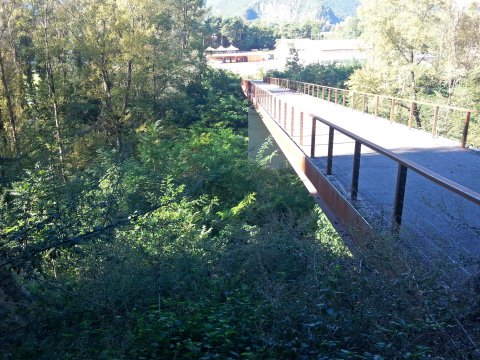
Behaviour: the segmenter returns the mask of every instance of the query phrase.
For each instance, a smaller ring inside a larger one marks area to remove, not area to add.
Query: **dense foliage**
[[[478,278],[466,279],[456,288],[442,276],[448,269],[432,270],[401,250],[396,240],[378,238],[356,247],[352,255],[290,169],[274,170],[264,166],[269,161],[260,153],[256,161],[249,159],[245,132],[247,106],[235,76],[206,68],[200,49],[208,32],[201,22],[204,13],[202,1],[111,0],[91,1],[46,1],[34,2],[1,2],[0,61],[0,358],[5,359],[290,359],[336,358],[340,359],[441,358],[478,356],[480,299]],[[352,69],[295,67],[295,71],[320,76],[339,87]]]
[[[280,38],[311,38],[318,39],[322,37],[324,32],[332,29],[332,24],[324,20],[305,20],[297,22],[270,23],[259,20],[251,21],[246,21],[239,17],[224,18],[212,16],[206,20],[206,27],[207,37],[205,40],[210,46],[217,47],[221,45],[227,47],[232,44],[241,50],[264,49],[274,49],[276,41]]]
[[[293,51],[291,56],[287,61],[286,71],[272,71],[267,74],[269,76],[293,80],[319,84],[339,88],[346,88],[346,84],[352,74],[361,67],[360,64],[355,63],[351,64],[341,64],[325,65],[316,63],[312,64],[304,65],[300,63],[297,52]]]

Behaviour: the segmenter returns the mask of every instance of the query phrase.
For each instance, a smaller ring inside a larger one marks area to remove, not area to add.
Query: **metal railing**
[[[361,146],[365,146],[378,153],[394,161],[398,164],[395,194],[393,207],[392,224],[392,230],[398,229],[402,222],[402,218],[407,175],[408,169],[413,171],[430,181],[480,206],[480,194],[453,181],[397,154],[357,135],[343,128],[313,114],[309,114],[312,119],[312,132],[311,151],[312,157],[315,152],[315,137],[317,120],[329,127],[327,162],[326,171],[327,175],[332,175],[333,159],[334,131],[340,132],[355,141],[355,147],[353,159],[353,166],[350,196],[352,201],[357,199],[360,169]]]
[[[480,115],[477,111],[470,109],[421,101],[369,93],[361,92],[286,79],[266,77],[264,82],[299,92],[370,114],[388,119],[392,122],[402,122],[410,128],[414,127],[431,132],[434,137],[440,135],[460,141],[462,147],[467,147],[467,139],[473,116]],[[476,132],[479,138],[472,145],[480,148],[480,126]]]
[[[315,155],[316,123],[320,122],[326,125],[329,129],[326,174],[332,176],[333,160],[334,134],[337,131],[354,140],[355,142],[350,198],[353,202],[357,199],[359,182],[360,168],[361,146],[365,146],[378,153],[398,163],[396,185],[392,216],[392,231],[398,231],[402,221],[406,183],[408,170],[413,171],[433,183],[475,204],[480,206],[480,194],[441,175],[428,169],[393,152],[359,136],[314,114],[308,114],[312,121],[312,127],[310,139],[310,155],[313,159]],[[256,104],[261,106],[292,139],[296,133],[300,134],[300,145],[304,145],[304,112],[299,112],[300,116],[296,118],[294,105],[290,105],[290,132],[287,131],[288,105],[284,102],[282,107],[281,100],[269,92],[257,86],[252,81],[242,80],[242,88],[249,100]],[[297,130],[294,122],[298,118],[300,123]]]

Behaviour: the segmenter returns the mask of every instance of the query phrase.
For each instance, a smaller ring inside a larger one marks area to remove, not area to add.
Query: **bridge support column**
[[[249,140],[248,149],[248,153],[251,158],[255,159],[258,155],[259,151],[271,135],[257,112],[254,108],[249,108],[248,115],[248,136]],[[278,169],[279,168],[289,167],[288,161],[276,143],[272,138],[272,145],[264,152],[263,156],[268,156],[276,151],[276,153],[269,165],[270,167]]]

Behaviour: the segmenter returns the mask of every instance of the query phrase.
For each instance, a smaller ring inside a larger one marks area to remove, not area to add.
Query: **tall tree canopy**
[[[480,33],[475,31],[479,17],[479,6],[474,4],[462,9],[454,0],[429,0],[409,1],[364,0],[358,12],[360,24],[370,57],[366,66],[353,77],[351,83],[355,88],[373,92],[399,95],[415,99],[419,94],[428,95],[438,91],[440,96],[444,90],[450,99],[456,87],[478,63],[478,57]]]

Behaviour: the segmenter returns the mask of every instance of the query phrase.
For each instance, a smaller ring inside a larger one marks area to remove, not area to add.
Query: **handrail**
[[[327,166],[327,174],[332,175],[333,144],[334,140],[334,130],[335,130],[351,138],[355,141],[355,150],[352,177],[351,200],[357,199],[359,173],[359,168],[361,152],[361,144],[385,156],[394,161],[398,164],[397,180],[393,207],[392,226],[392,231],[397,231],[401,225],[406,184],[407,170],[411,170],[430,181],[459,196],[477,205],[480,205],[480,194],[464,186],[418,164],[406,158],[355,134],[331,122],[312,113],[308,115],[312,118],[311,151],[312,158],[315,153],[315,144],[316,124],[318,120],[329,127]],[[282,127],[281,119],[282,115],[281,111],[278,112],[280,118],[276,119],[277,107],[276,97],[266,91],[259,88],[253,82],[246,80],[242,80],[242,87],[249,100],[253,101],[262,106],[275,120],[280,127]],[[283,126],[286,131],[286,104],[284,104],[285,108]],[[300,131],[303,132],[303,113],[301,113]],[[300,143],[302,146],[302,140],[303,136],[301,135]],[[279,110],[281,110],[281,104],[279,104]],[[293,126],[293,114],[292,116],[292,128]]]
[[[333,123],[313,114],[309,114],[313,119],[317,120],[360,143],[377,152],[387,157],[401,165],[413,171],[444,188],[459,195],[464,198],[480,206],[480,194],[439,174],[424,167],[393,152],[359,136]]]
[[[468,111],[472,113],[478,113],[478,111],[471,109],[435,103],[417,100],[411,99],[402,98],[386,95],[363,92],[347,89],[337,88],[325,85],[304,82],[300,81],[292,80],[288,80],[291,83],[295,82],[296,83],[314,86],[319,86],[323,87],[327,89],[342,91],[349,92],[354,92],[357,94],[361,95],[374,96],[378,96],[383,98],[392,99],[405,102],[409,102],[413,101],[418,104],[432,106],[437,106],[451,110],[461,111],[465,112]],[[267,77],[266,79],[277,80],[287,80],[282,78]]]
[[[407,99],[385,95],[376,94],[332,87],[319,84],[316,84],[293,80],[279,78],[267,77],[263,81],[293,90],[299,90],[309,95],[315,95],[315,88],[317,97],[320,93],[319,89],[322,88],[321,97],[325,101],[325,93],[328,93],[327,101],[332,101],[331,96],[333,92],[335,105],[339,103],[338,94],[342,92],[342,105],[347,106],[347,96],[351,95],[348,101],[352,108],[355,108],[355,104],[356,96],[360,96],[363,100],[363,112],[367,112],[367,97],[376,97],[375,115],[378,116],[380,99],[385,99],[390,101],[390,121],[395,121],[395,113],[398,103],[410,103],[410,114],[408,122],[409,129],[413,126],[413,121],[414,117],[419,116],[419,109],[416,105],[422,105],[431,107],[435,109],[432,130],[432,135],[438,135],[438,125],[439,109],[450,111],[465,113],[465,117],[461,139],[461,146],[465,148],[467,143],[467,138],[472,114],[479,115],[480,112],[473,109],[464,108],[441,104],[434,103],[412,99]]]

